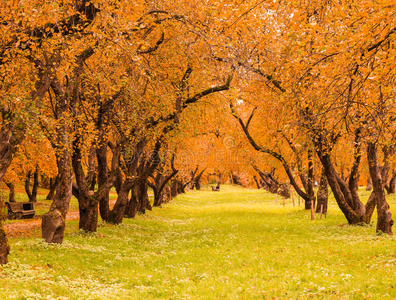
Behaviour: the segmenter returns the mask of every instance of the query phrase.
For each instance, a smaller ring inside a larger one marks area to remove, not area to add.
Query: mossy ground
[[[10,264],[0,267],[0,299],[14,298],[19,299],[396,299],[396,239],[385,235],[375,235],[375,226],[348,226],[333,200],[330,204],[327,218],[310,220],[310,213],[303,210],[303,206],[293,205],[291,200],[287,200],[284,207],[281,198],[263,191],[222,185],[221,192],[204,191],[188,193],[177,197],[172,202],[134,219],[124,219],[123,225],[115,226],[101,223],[96,234],[85,234],[77,231],[77,221],[69,222],[64,245],[47,245],[40,240],[39,230],[34,237],[11,239]],[[396,199],[392,197],[387,200],[395,207]],[[362,191],[362,197],[366,200],[369,193]]]

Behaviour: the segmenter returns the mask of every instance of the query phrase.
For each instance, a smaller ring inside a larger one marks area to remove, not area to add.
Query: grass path
[[[12,252],[10,256],[10,264],[0,267],[0,299],[14,298],[19,299],[396,299],[396,239],[386,236],[377,236],[373,226],[348,226],[334,204],[330,205],[328,219],[310,221],[309,213],[287,202],[285,208],[274,196],[262,191],[244,189],[223,185],[220,193],[208,191],[194,192],[179,196],[170,203],[134,220],[126,219],[120,227],[101,224],[97,234],[89,235],[77,232],[77,221],[68,222],[68,231],[63,245],[48,245],[40,241],[38,231],[35,237],[11,239]],[[391,206],[396,206],[395,200],[390,198]]]

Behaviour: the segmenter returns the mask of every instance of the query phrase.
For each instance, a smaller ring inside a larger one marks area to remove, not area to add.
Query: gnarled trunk
[[[68,147],[70,138],[69,136],[68,127],[65,119],[61,119],[56,133],[58,142],[53,144],[57,160],[59,179],[59,184],[56,190],[56,196],[48,212],[42,216],[42,238],[48,243],[62,243],[64,234],[66,215],[68,211],[70,202],[72,195],[72,186],[73,180],[71,156]],[[67,107],[63,107],[63,112],[67,111]]]
[[[11,202],[16,202],[15,199],[15,187],[13,183],[12,182],[8,182],[4,181],[4,182],[7,186],[9,189],[9,197],[8,201]]]
[[[376,230],[378,232],[382,232],[387,234],[392,235],[392,224],[393,226],[392,214],[389,209],[390,207],[385,198],[384,185],[382,181],[381,172],[378,160],[377,148],[375,143],[369,142],[367,146],[367,156],[369,167],[370,175],[372,180],[373,186],[373,192],[377,205],[377,210],[378,218]]]
[[[70,202],[72,195],[72,172],[70,164],[70,158],[69,153],[64,153],[64,155],[58,164],[58,169],[60,172],[60,183],[56,191],[57,196],[54,200],[50,208],[49,212],[43,215],[42,220],[42,238],[48,243],[62,243],[64,235],[66,215],[68,211]]]
[[[79,229],[81,229],[88,232],[96,232],[97,228],[98,216],[98,202],[93,195],[84,196],[80,195],[79,200],[79,210],[80,216],[79,225]]]
[[[114,206],[113,210],[109,211],[109,215],[108,222],[114,224],[121,224],[128,204],[128,198],[129,192],[133,187],[134,185],[132,179],[127,178],[123,183],[121,187],[120,191],[118,195],[118,198]]]

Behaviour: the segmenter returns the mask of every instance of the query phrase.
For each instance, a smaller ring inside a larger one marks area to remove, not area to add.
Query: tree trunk
[[[25,138],[26,126],[23,122],[18,123],[15,119],[14,114],[10,111],[3,109],[1,113],[3,122],[0,131],[0,151],[1,155],[0,166],[0,180],[2,180],[10,165],[12,161],[18,147],[22,142]]]
[[[316,213],[320,213],[322,208],[322,213],[326,214],[327,213],[328,201],[328,185],[326,176],[323,170],[322,169],[321,180],[320,178],[319,188],[317,194],[317,200]]]
[[[260,190],[261,186],[256,176],[254,175],[253,177],[257,187],[258,190],[259,188]]]
[[[9,189],[9,197],[8,201],[11,202],[16,202],[15,199],[15,187],[13,183],[11,182],[6,182],[4,181],[5,185],[6,184]]]
[[[121,224],[124,217],[125,212],[128,202],[128,198],[129,192],[134,186],[133,181],[130,179],[126,179],[123,183],[121,187],[120,192],[118,195],[118,198],[114,207],[113,210],[109,211],[109,215],[108,222],[114,224]]]
[[[72,194],[72,174],[70,166],[64,166],[62,173],[60,177],[60,183],[58,187],[56,192],[57,196],[54,200],[50,208],[49,212],[43,215],[42,220],[42,238],[48,243],[57,243],[61,244],[63,241],[64,232],[66,223],[65,222]]]
[[[367,146],[367,156],[369,167],[370,174],[373,186],[373,193],[376,200],[377,206],[377,210],[378,218],[376,230],[378,234],[378,232],[382,232],[393,236],[392,229],[393,222],[392,215],[389,209],[389,205],[386,200],[383,185],[378,159],[377,148],[375,143],[369,142]]]
[[[286,183],[284,183],[280,185],[277,193],[281,196],[288,199],[289,197],[290,199],[290,184]]]
[[[33,183],[32,191],[30,191],[30,187],[31,171],[29,171],[26,177],[25,182],[25,190],[30,202],[37,202],[37,194],[39,183],[39,179],[38,181],[39,176],[38,171],[38,169],[37,166],[33,175],[34,180]]]
[[[97,160],[98,164],[98,174],[97,176],[98,186],[99,190],[105,183],[107,179],[108,174],[107,153],[107,144],[106,144],[102,141],[97,150],[96,151]],[[108,221],[109,217],[109,194],[107,194],[99,200],[99,209],[102,220],[107,221]],[[122,176],[120,171],[118,176]],[[122,183],[122,178],[121,180],[121,185]]]
[[[330,153],[322,153],[321,149],[322,145],[318,144],[317,147],[318,155],[322,163],[324,171],[326,175],[327,180],[332,190],[337,203],[347,220],[349,224],[356,224],[364,221],[365,210],[363,204],[359,199],[354,199],[347,185],[339,175],[335,169],[331,161]],[[352,203],[355,201],[359,202],[361,203]],[[355,206],[355,209],[351,208]]]
[[[206,169],[203,170],[199,173],[197,177],[195,177],[194,181],[194,185],[197,190],[200,190],[201,189],[201,185],[200,181],[202,176]]]
[[[171,189],[169,185],[166,185],[163,191],[162,196],[162,203],[169,203],[172,198],[171,195]]]
[[[2,200],[0,203],[0,265],[8,263],[8,255],[10,251],[9,245],[8,242],[3,226],[3,221],[6,217],[4,213],[5,209],[5,206]]]
[[[152,210],[148,195],[148,185],[147,180],[143,180],[139,182],[138,187],[138,200],[139,198],[138,212],[142,214],[145,214],[146,210]]]
[[[37,202],[37,195],[39,184],[39,171],[37,166],[33,176],[33,181],[32,194],[31,192],[32,198],[28,201],[31,202]]]
[[[367,202],[365,206],[366,211],[365,218],[364,222],[368,224],[372,223],[371,222],[371,219],[375,209],[377,203],[376,202],[376,197],[374,192],[372,192],[369,197]]]
[[[79,212],[80,216],[79,225],[79,229],[81,229],[88,232],[96,232],[97,228],[98,218],[98,202],[93,195],[88,195],[88,198],[86,195],[82,195],[82,193],[80,193],[79,202]]]
[[[126,208],[125,216],[123,217],[131,218],[135,218],[137,211],[137,209],[139,205],[138,190],[137,186],[134,186],[131,190],[131,196]]]
[[[8,243],[8,242],[3,226],[2,222],[0,220],[0,265],[9,263],[8,262],[8,256],[10,249]]]
[[[371,179],[371,177],[367,177],[369,178],[367,180],[366,191],[371,191],[373,187]]]
[[[73,178],[71,156],[67,147],[69,144],[69,135],[66,120],[62,120],[57,130],[57,145],[55,149],[55,153],[57,160],[59,179],[59,184],[56,190],[56,196],[48,212],[42,216],[42,238],[48,243],[62,243],[64,234],[66,215],[68,211],[70,202],[72,195],[72,188]]]
[[[55,192],[59,183],[59,177],[58,174],[55,178],[51,178],[50,181],[50,185],[49,192],[46,198],[46,200],[53,200],[55,196]]]
[[[171,194],[172,198],[176,197],[178,194],[178,182],[175,178],[175,180],[172,180],[171,190]]]
[[[388,194],[395,194],[396,182],[396,173],[394,173],[389,181],[389,184],[385,185],[385,187],[387,191]]]

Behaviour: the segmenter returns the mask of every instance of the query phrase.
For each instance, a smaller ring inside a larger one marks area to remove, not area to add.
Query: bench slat
[[[6,202],[5,203],[8,208],[8,214],[11,215],[18,217],[18,213],[20,216],[21,214],[23,219],[24,217],[29,218],[33,218],[33,217],[35,214],[34,206],[33,203],[29,202],[25,203],[15,202],[17,203],[10,202],[12,203]]]

